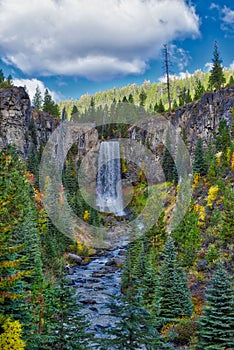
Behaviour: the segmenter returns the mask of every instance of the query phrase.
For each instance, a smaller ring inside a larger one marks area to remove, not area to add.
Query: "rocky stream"
[[[78,266],[70,267],[67,276],[70,285],[72,285],[76,290],[77,299],[82,306],[82,312],[86,315],[90,325],[89,330],[95,334],[95,337],[103,337],[102,330],[110,328],[114,321],[112,316],[110,315],[110,311],[108,305],[112,297],[121,293],[121,274],[122,266],[124,262],[127,245],[126,237],[122,236],[112,249],[102,250],[102,253],[92,257],[89,263]]]

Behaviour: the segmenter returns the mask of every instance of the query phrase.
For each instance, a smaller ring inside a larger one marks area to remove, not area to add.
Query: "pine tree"
[[[168,149],[166,148],[165,147],[163,155],[162,166],[164,174],[166,181],[172,182],[174,178],[174,161]]]
[[[42,94],[38,85],[37,85],[34,97],[33,98],[32,103],[35,108],[39,110],[42,108],[43,99],[42,98]]]
[[[219,52],[218,49],[218,45],[217,41],[215,41],[214,45],[213,60],[212,58],[213,64],[210,74],[209,81],[209,87],[210,89],[214,88],[215,89],[219,89],[222,87],[226,80],[224,76],[223,69],[222,64],[221,66],[222,61],[220,58]]]
[[[175,164],[172,156],[170,152],[171,150],[171,145],[172,143],[171,136],[169,132],[167,132],[166,136],[165,145],[162,162],[162,166],[164,174],[166,181],[168,181],[170,182],[174,180],[174,166]]]
[[[130,92],[128,99],[129,104],[130,103],[134,103],[134,99],[132,94]]]
[[[149,230],[146,234],[146,236],[149,242],[149,250],[151,246],[157,249],[157,252],[159,252],[163,244],[163,246],[164,246],[166,238],[166,231],[164,219],[165,215],[165,214],[164,210],[160,215],[157,221]]]
[[[212,279],[211,283],[206,293],[206,304],[203,311],[204,312],[199,322],[201,329],[199,333],[201,348],[205,350],[221,350],[225,349],[230,350],[234,348],[234,332],[233,328],[234,320],[234,297],[233,286],[231,277],[223,267],[220,263]]]
[[[193,167],[193,171],[194,175],[196,173],[202,176],[206,175],[207,173],[207,165],[205,159],[203,147],[202,141],[200,137],[199,137],[197,141],[196,147],[195,149]]]
[[[225,243],[225,245],[230,244],[228,245],[234,244],[234,239],[233,235],[234,229],[234,219],[233,221],[234,213],[234,196],[233,191],[229,185],[225,190],[224,194],[223,207],[221,222],[222,227],[221,230],[220,235],[222,239]]]
[[[165,112],[165,108],[163,104],[162,99],[160,99],[159,102],[159,104],[158,104],[156,112],[160,113],[164,113]]]
[[[159,286],[160,308],[160,316],[163,322],[169,322],[174,321],[179,318],[186,316],[191,316],[193,309],[191,298],[188,286],[188,282],[186,277],[183,271],[179,265],[177,259],[177,255],[174,244],[173,239],[169,236],[166,242],[164,251],[163,256],[163,261],[159,271]]]
[[[192,101],[191,92],[190,94],[190,89],[188,89],[186,95],[185,103],[191,103]]]
[[[32,316],[32,311],[30,305],[30,295],[35,285],[41,284],[43,278],[40,239],[37,224],[37,211],[34,203],[32,199],[33,193],[27,178],[25,174],[26,172],[23,162],[19,160],[13,148],[0,152],[0,202],[1,206],[0,215],[0,225],[2,233],[0,237],[0,273],[1,277],[0,282],[0,311],[19,320],[24,327],[25,335],[27,339],[27,332],[31,328]]]
[[[231,144],[231,138],[229,133],[229,129],[226,120],[222,119],[223,120],[220,120],[218,128],[218,134],[216,137],[216,147],[217,151],[219,151],[223,152],[223,156],[226,157],[226,152],[229,146],[230,148]]]
[[[71,112],[71,117],[73,121],[79,120],[78,119],[78,114],[77,116],[78,112],[78,107],[75,105],[74,104]]]
[[[183,218],[179,224],[172,232],[172,236],[177,244],[179,248],[179,257],[183,265],[187,267],[192,266],[194,261],[196,257],[197,252],[201,246],[201,231],[198,225],[199,218],[197,213],[188,210]]]
[[[139,95],[140,105],[140,106],[144,107],[145,106],[145,102],[147,97],[147,95],[143,89],[142,89]]]
[[[229,79],[228,85],[226,86],[230,87],[233,87],[234,85],[234,79],[232,74]]]
[[[196,81],[195,90],[194,97],[194,101],[199,100],[201,98],[205,91],[205,89],[200,80],[198,78]]]
[[[2,84],[5,80],[4,74],[1,68],[0,71],[0,84]]]
[[[111,314],[113,317],[113,326],[106,334],[110,336],[106,340],[102,340],[100,350],[113,349],[134,350],[144,348],[153,350],[154,349],[162,350],[165,349],[172,349],[161,337],[156,328],[158,325],[154,315],[153,315],[143,306],[143,302],[140,294],[134,296],[130,290],[125,296],[116,297],[110,304]]]
[[[72,288],[68,286],[65,277],[60,276],[60,280],[58,285],[47,289],[44,293],[44,305],[43,326],[41,334],[38,340],[40,350],[48,350],[52,349],[59,350],[86,350],[89,346],[92,339],[92,335],[86,331],[89,325],[85,317],[81,314],[81,310]]]
[[[43,107],[42,106],[43,111],[57,118],[60,116],[60,113],[58,105],[53,101],[52,97],[49,93],[48,89],[46,89],[44,94]]]
[[[15,300],[21,298],[24,287],[23,280],[29,271],[22,271],[22,259],[19,255],[20,252],[23,252],[25,241],[21,239],[20,242],[16,233],[22,222],[23,222],[28,209],[27,204],[27,195],[25,189],[25,183],[26,179],[23,174],[22,165],[18,162],[18,158],[13,148],[8,150],[0,152],[0,208],[0,224],[1,230],[0,243],[0,273],[1,277],[0,282],[0,301],[2,304],[0,307],[4,312],[4,304],[7,303],[9,309],[11,304],[12,306]]]
[[[178,107],[177,100],[175,100],[177,99],[173,100],[172,110],[175,111]]]

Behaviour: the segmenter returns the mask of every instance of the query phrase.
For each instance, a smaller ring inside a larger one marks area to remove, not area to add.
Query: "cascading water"
[[[108,141],[101,143],[100,148],[98,162],[97,187],[97,200],[96,204],[101,212],[111,212],[118,216],[125,215],[124,210],[122,192],[121,173],[120,154],[119,141]]]

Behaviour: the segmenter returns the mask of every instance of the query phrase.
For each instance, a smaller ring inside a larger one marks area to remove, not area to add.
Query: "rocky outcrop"
[[[27,157],[30,147],[39,147],[47,142],[54,130],[60,125],[60,121],[41,111],[36,110],[31,107],[29,96],[22,87],[18,88],[15,87],[7,89],[0,89],[0,148],[5,147],[9,144],[14,144],[23,155]],[[180,134],[186,142],[188,150],[192,158],[198,137],[201,137],[205,147],[209,138],[214,136],[217,132],[219,121],[222,119],[226,119],[230,128],[232,124],[232,109],[234,105],[234,88],[227,88],[218,91],[205,93],[199,101],[188,104],[172,113],[165,113],[164,116],[174,127],[177,135]],[[133,126],[129,129],[129,144],[122,152],[123,158],[127,159],[127,166],[124,172],[123,177],[130,183],[137,183],[141,171],[145,169],[148,171],[147,178],[154,182],[160,181],[163,175],[160,164],[163,152],[163,147],[162,136],[165,130],[165,124],[160,118],[160,116],[153,116],[141,122],[137,127]],[[83,159],[83,166],[86,171],[86,175],[87,183],[92,187],[95,193],[98,152],[100,143],[98,139],[98,134],[94,124],[80,124],[74,123],[68,132],[64,131],[64,136],[70,145],[75,144],[77,155]],[[54,151],[58,150],[61,139],[59,136],[55,141]],[[139,147],[130,142],[137,139]],[[146,148],[152,151],[145,154],[142,150]]]
[[[186,105],[186,106],[179,108],[174,112],[170,113],[166,113],[162,116],[158,115],[148,118],[139,123],[137,127],[133,126],[129,129],[129,138],[136,141],[139,144],[151,150],[155,163],[160,164],[162,159],[165,137],[165,129],[168,122],[172,124],[175,130],[172,141],[175,145],[178,134],[184,140],[192,161],[198,137],[201,137],[205,148],[207,146],[207,142],[217,134],[218,130],[218,126],[221,119],[225,119],[231,130],[232,124],[232,111],[234,104],[234,88],[227,88],[214,92],[208,92],[204,94],[200,100]],[[142,168],[148,168],[148,179],[154,182],[158,180],[157,175],[163,179],[159,170],[155,171],[155,167],[150,166],[150,161],[147,165],[147,158],[141,160],[141,153],[134,158],[138,158],[138,169],[140,162]]]
[[[20,150],[23,154],[27,154],[28,144],[28,132],[31,116],[31,111],[30,100],[28,95],[23,88],[0,89],[0,148],[5,147],[10,144],[14,144],[18,150]]]
[[[31,107],[30,98],[23,87],[12,87],[14,88],[0,89],[0,149],[5,147],[8,145],[14,145],[26,158],[31,147],[39,149],[41,145],[45,145],[48,140],[57,127],[60,125],[60,120],[53,117],[48,114]],[[83,157],[90,149],[92,147],[98,144],[98,134],[93,125],[83,124],[74,124],[71,129],[70,136],[76,145],[78,155]]]
[[[213,137],[217,132],[220,119],[225,119],[230,127],[232,126],[232,109],[234,105],[234,87],[205,93],[200,100],[186,105],[186,106],[179,108],[174,112],[170,113],[166,113],[163,115],[174,127],[179,134],[186,140],[186,144],[191,155],[193,154],[198,137],[201,137],[205,147],[210,137]],[[145,144],[150,148],[153,153],[161,155],[162,151],[162,144],[159,140],[165,129],[163,124],[160,120],[160,116],[156,115],[138,124],[140,128],[135,128],[133,127],[129,129],[129,137],[138,140],[140,143]]]

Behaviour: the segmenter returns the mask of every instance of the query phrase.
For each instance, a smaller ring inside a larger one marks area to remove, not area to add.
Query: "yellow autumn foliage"
[[[215,154],[216,162],[217,166],[220,166],[221,164],[221,157],[223,153],[224,152],[219,152]]]
[[[215,186],[211,186],[208,192],[207,205],[207,206],[212,207],[213,202],[217,197],[219,190],[219,186],[217,185],[213,185]]]
[[[199,182],[201,177],[199,173],[195,173],[194,176],[193,188],[196,188]]]
[[[21,325],[19,321],[13,321],[9,318],[8,317],[2,325],[2,327],[4,331],[0,336],[0,349],[3,350],[24,350],[25,348],[25,343],[21,338],[22,329]]]
[[[89,217],[89,212],[90,211],[86,210],[85,209],[83,217],[84,221],[87,221]]]

